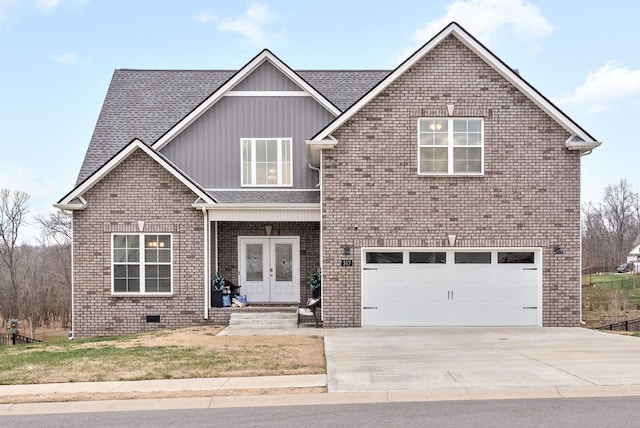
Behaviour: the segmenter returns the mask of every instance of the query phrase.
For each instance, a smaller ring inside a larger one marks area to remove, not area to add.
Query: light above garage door
[[[362,326],[534,326],[541,324],[541,250],[524,248],[465,249],[431,249],[363,248],[362,279]]]

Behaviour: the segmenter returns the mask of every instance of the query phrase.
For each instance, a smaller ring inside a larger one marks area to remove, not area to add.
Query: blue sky
[[[73,188],[114,68],[188,69],[238,69],[262,49],[267,47],[294,69],[391,69],[453,19],[461,24],[579,124],[604,144],[582,160],[582,200],[600,202],[605,187],[625,177],[636,191],[640,191],[640,157],[631,124],[640,118],[640,58],[638,54],[640,2],[636,0],[597,1],[593,0],[425,0],[376,3],[369,1],[322,0],[317,2],[273,0],[256,1],[186,0],[0,0],[0,187],[25,191],[31,195],[30,210],[32,215],[54,211],[51,205]],[[25,227],[23,239],[34,239],[35,231]]]

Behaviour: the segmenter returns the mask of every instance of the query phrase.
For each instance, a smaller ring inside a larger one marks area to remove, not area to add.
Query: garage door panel
[[[362,273],[362,325],[433,326],[515,326],[538,325],[539,319],[538,303],[541,266],[529,264],[497,264],[493,258],[494,264],[403,264],[368,266]],[[539,251],[535,258],[539,261]]]

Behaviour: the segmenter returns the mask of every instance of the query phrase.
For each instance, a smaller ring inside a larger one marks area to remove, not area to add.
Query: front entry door
[[[248,303],[298,303],[300,298],[299,275],[299,237],[239,237],[239,273],[241,293],[247,295]]]

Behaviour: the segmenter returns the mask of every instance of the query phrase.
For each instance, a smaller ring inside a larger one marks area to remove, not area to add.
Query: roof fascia
[[[391,73],[377,85],[349,108],[344,113],[313,137],[314,142],[324,139],[341,126],[374,98],[378,95],[402,75],[418,61],[432,50],[450,35],[454,36],[529,98],[533,102],[550,116],[567,131],[587,142],[596,142],[596,140],[552,103],[525,80],[456,22],[452,22],[402,63]]]
[[[77,198],[83,201],[82,195],[89,190],[138,149],[143,151],[191,190],[206,203],[215,204],[215,200],[210,197],[206,192],[185,174],[168,161],[161,155],[138,139],[134,139],[125,147],[94,173],[59,201],[55,206],[62,209],[84,209],[86,202],[81,206],[77,204],[73,204],[72,201]]]
[[[318,168],[320,167],[320,163],[321,153],[323,149],[332,149],[338,144],[338,140],[334,139],[327,140],[318,141],[310,140],[305,140],[307,150],[308,162],[311,167]]]
[[[201,116],[224,96],[228,94],[233,88],[267,60],[275,67],[311,95],[315,100],[336,117],[342,112],[320,93],[303,79],[282,61],[267,49],[264,49],[199,105],[151,145],[154,150],[160,150],[191,124]]]
[[[217,203],[206,206],[209,208],[213,208],[217,210],[236,210],[240,209],[245,210],[266,211],[273,210],[313,210],[320,209],[320,203]],[[204,204],[198,204],[198,207],[204,207]]]

